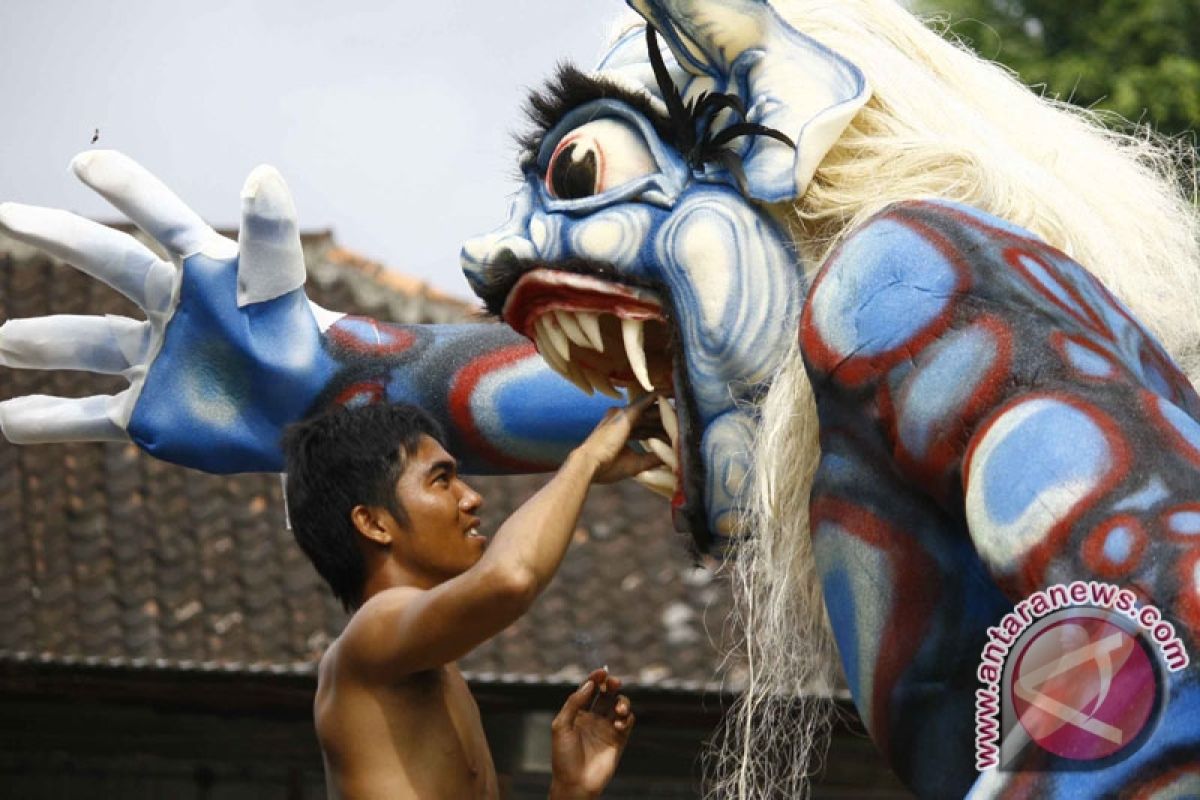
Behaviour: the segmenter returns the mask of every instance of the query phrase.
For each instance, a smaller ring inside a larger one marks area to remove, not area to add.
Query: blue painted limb
[[[285,425],[330,405],[382,400],[420,404],[445,427],[452,448],[469,472],[528,472],[553,468],[587,433],[614,401],[586,396],[547,367],[527,340],[496,324],[387,326],[362,318],[342,317],[322,331],[302,290],[239,309],[236,300],[236,259],[220,260],[198,255],[186,259],[178,307],[166,328],[163,344],[153,361],[127,429],[135,442],[157,458],[215,473],[280,470],[282,464],[277,442]]]
[[[470,471],[526,471],[553,467],[573,443],[582,439],[610,403],[590,400],[546,368],[528,343],[497,325],[390,327],[313,307],[303,293],[305,269],[294,205],[282,177],[271,167],[255,168],[242,190],[242,223],[238,243],[219,235],[146,169],[116,151],[93,151],[77,156],[72,165],[77,175],[159,242],[169,259],[163,260],[130,236],[66,212],[10,203],[0,204],[0,230],[69,263],[127,296],[145,313],[145,321],[108,317],[65,316],[11,321],[0,327],[0,366],[37,369],[80,369],[124,376],[131,386],[115,395],[86,398],[22,397],[0,402],[0,430],[14,443],[84,440],[132,440],[159,458],[214,472],[277,470],[282,466],[277,444],[285,424],[332,404],[374,401],[412,402],[424,406],[441,421],[454,448]]]
[[[845,674],[861,719],[896,774],[921,797],[960,797],[976,778],[973,766],[973,698],[977,683],[975,674],[987,627],[1011,606],[992,581],[968,543],[957,531],[958,520],[888,467],[888,444],[878,430],[860,425],[860,408],[831,392],[822,392],[818,407],[822,429],[822,458],[814,482],[811,510],[813,546],[826,604]]]

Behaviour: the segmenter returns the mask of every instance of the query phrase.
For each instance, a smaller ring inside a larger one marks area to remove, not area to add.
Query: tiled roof
[[[0,440],[0,661],[219,671],[310,672],[319,654],[344,623],[344,616],[285,529],[277,475],[212,476],[155,461],[131,445],[100,443],[16,447]],[[718,651],[710,639],[719,638],[729,606],[723,582],[693,565],[683,537],[672,531],[664,502],[632,483],[594,489],[560,574],[524,619],[462,660],[463,669],[480,680],[514,683],[576,681],[588,667],[604,664],[633,682],[664,688],[696,689],[715,680]],[[468,318],[474,307],[337,247],[328,233],[305,236],[312,299],[326,307],[397,321],[453,321]],[[0,320],[58,313],[138,314],[124,298],[71,269],[0,236]],[[44,373],[0,369],[0,399],[33,393],[78,396],[120,390],[120,379],[66,372]],[[490,530],[544,482],[537,476],[473,480],[486,499],[485,524]]]

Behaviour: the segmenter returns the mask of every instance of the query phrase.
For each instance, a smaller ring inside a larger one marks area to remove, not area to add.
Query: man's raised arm
[[[502,525],[480,560],[464,573],[430,589],[401,588],[385,590],[368,600],[352,619],[342,638],[347,657],[375,673],[394,678],[453,662],[518,619],[551,580],[566,551],[591,483],[610,482],[633,476],[660,463],[656,456],[634,452],[625,446],[635,423],[654,397],[647,395],[624,409],[611,409],[592,433],[568,458],[552,479]]]

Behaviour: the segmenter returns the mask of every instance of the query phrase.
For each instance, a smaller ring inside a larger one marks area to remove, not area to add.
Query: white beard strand
[[[755,447],[755,485],[742,513],[740,530],[747,532],[723,570],[731,580],[734,597],[735,646],[726,659],[725,669],[745,673],[745,686],[710,748],[707,764],[707,795],[714,798],[795,798],[809,796],[809,778],[820,769],[827,748],[833,709],[833,696],[840,671],[811,546],[809,531],[809,503],[812,481],[820,455],[815,402],[797,344],[793,346],[761,407],[762,421]]]

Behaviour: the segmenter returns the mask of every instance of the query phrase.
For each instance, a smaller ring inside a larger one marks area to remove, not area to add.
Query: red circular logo
[[[1018,653],[1009,688],[1014,711],[1023,730],[1042,748],[1061,757],[1079,760],[1100,759],[1117,752],[1134,740],[1150,720],[1158,691],[1155,667],[1138,637],[1111,621],[1098,616],[1072,615],[1057,621],[1032,635]]]

